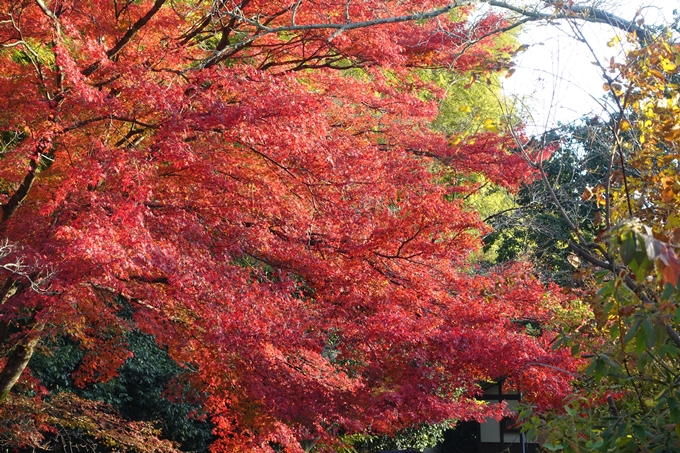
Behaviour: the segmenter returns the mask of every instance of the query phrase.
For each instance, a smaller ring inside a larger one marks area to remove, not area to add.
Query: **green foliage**
[[[180,443],[182,450],[193,451],[207,451],[212,438],[210,423],[196,419],[192,414],[201,413],[200,407],[191,402],[191,390],[187,389],[183,394],[184,400],[170,400],[163,394],[172,380],[186,371],[173,361],[163,349],[159,348],[151,336],[138,332],[130,332],[127,337],[131,350],[134,354],[119,371],[119,376],[105,383],[99,383],[80,389],[75,386],[71,377],[83,356],[83,352],[77,344],[67,338],[56,338],[41,351],[33,356],[29,365],[33,374],[38,377],[43,385],[53,392],[71,392],[89,400],[100,401],[114,406],[126,419],[140,421],[156,421],[162,429],[163,437]]]
[[[493,76],[494,82],[487,84],[483,82],[475,82],[468,86],[471,80],[471,75],[456,74],[439,70],[431,74],[438,84],[446,89],[447,93],[445,100],[441,103],[439,116],[434,124],[435,129],[451,134],[466,133],[473,134],[483,130],[484,121],[489,118],[499,123],[506,117],[504,101],[501,96],[497,76]]]
[[[568,260],[572,253],[567,244],[574,239],[574,232],[559,210],[556,200],[565,210],[569,218],[575,223],[586,240],[591,241],[601,232],[601,212],[603,207],[601,192],[597,192],[606,171],[609,152],[607,142],[611,137],[604,125],[585,119],[581,124],[565,127],[559,135],[551,134],[540,139],[541,146],[552,145],[557,148],[543,166],[550,188],[546,187],[544,181],[538,180],[521,188],[518,194],[505,208],[488,220],[495,230],[484,238],[486,254],[500,262],[528,257],[545,278],[564,285],[574,284],[574,266]],[[584,198],[583,194],[590,189],[596,191],[591,198]]]
[[[585,361],[574,392],[560,411],[539,415],[530,407],[524,408],[520,416],[528,437],[546,436],[545,450],[550,451],[579,452],[680,452],[680,305],[680,259],[677,252],[680,230],[676,215],[680,191],[677,179],[678,114],[676,78],[680,75],[680,47],[670,41],[671,34],[661,33],[657,38],[626,52],[625,62],[611,61],[607,70],[613,74],[604,87],[617,109],[606,124],[594,119],[568,131],[567,143],[574,146],[565,166],[572,183],[565,192],[563,172],[549,178],[555,204],[551,208],[549,199],[542,205],[556,212],[562,207],[564,222],[570,220],[571,249],[584,261],[574,261],[584,279],[583,294],[591,306],[593,317],[570,329],[564,329],[554,347],[568,347],[572,354]]]
[[[55,61],[55,56],[48,45],[31,39],[28,39],[23,41],[22,45],[6,50],[10,53],[10,58],[16,63],[27,65],[54,65]]]
[[[631,221],[619,224],[610,233],[609,252],[615,259],[617,275],[604,271],[596,274],[596,299],[595,321],[601,336],[586,335],[587,329],[565,331],[555,346],[568,346],[574,354],[588,352],[588,363],[578,390],[561,410],[539,417],[528,407],[520,414],[528,435],[533,436],[540,432],[547,434],[548,440],[545,448],[551,451],[577,452],[582,451],[617,452],[675,452],[680,450],[680,339],[676,332],[680,319],[680,292],[676,286],[680,264],[674,252],[654,236],[650,228]]]
[[[501,80],[504,75],[511,76],[512,66],[511,59],[513,55],[506,50],[520,47],[515,33],[503,33],[494,37],[494,47],[489,50],[491,54],[485,63],[473,71],[463,72],[444,69],[425,69],[418,72],[423,80],[433,82],[445,90],[445,97],[440,103],[439,113],[432,127],[449,135],[463,139],[476,133],[503,125],[516,127],[521,121],[512,100],[503,96]]]
[[[347,436],[343,439],[350,446],[349,451],[359,453],[369,453],[378,452],[386,450],[412,450],[421,451],[427,448],[431,448],[443,441],[445,431],[451,429],[456,423],[452,421],[436,424],[424,424],[402,430],[392,436],[382,435],[373,435],[364,433]]]

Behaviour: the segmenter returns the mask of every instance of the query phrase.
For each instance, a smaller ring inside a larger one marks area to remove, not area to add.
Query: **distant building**
[[[489,418],[484,423],[470,422],[461,422],[453,429],[446,432],[444,442],[436,447],[432,452],[441,453],[537,453],[539,445],[534,443],[527,443],[524,436],[514,424],[514,419],[508,418],[499,421]],[[506,401],[509,408],[515,410],[522,396],[515,391],[504,392],[503,386],[504,380],[499,380],[498,382],[489,384],[483,387],[484,391],[483,399],[490,402]]]

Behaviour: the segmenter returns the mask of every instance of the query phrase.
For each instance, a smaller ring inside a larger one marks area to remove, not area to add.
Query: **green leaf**
[[[676,288],[672,285],[670,283],[666,283],[664,287],[664,289],[661,295],[661,301],[666,301],[670,299],[673,294],[676,290]],[[678,316],[678,310],[676,310],[676,319]]]
[[[621,365],[614,361],[609,355],[605,354],[601,354],[600,357],[605,364],[609,367],[611,373],[616,373],[620,371],[621,369]]]
[[[644,334],[645,345],[649,348],[653,347],[655,343],[656,336],[654,330],[654,326],[650,318],[644,318],[642,325],[642,330]]]
[[[588,366],[584,372],[585,375],[589,377],[593,376],[594,371],[595,373],[596,365],[596,360],[595,362],[594,360],[590,362]]]
[[[526,435],[527,441],[532,442],[537,438],[537,432],[536,428],[532,427],[533,428],[528,429],[526,433]]]
[[[602,286],[597,292],[597,296],[601,297],[603,299],[607,298],[613,293],[615,285],[615,280],[611,280]]]
[[[635,348],[636,346],[636,352],[639,356],[643,354],[646,348],[646,335],[645,331],[642,329],[638,331],[636,338]]]
[[[652,268],[652,262],[646,259],[644,259],[638,267],[636,272],[635,273],[636,278],[638,282],[643,282],[651,270]]]
[[[594,361],[596,362],[595,375],[595,379],[598,381],[603,377],[607,375],[608,374],[608,370],[606,362],[603,360],[601,356],[597,356],[599,357]]]
[[[667,337],[667,332],[665,324],[660,321],[654,324],[654,346],[659,349],[664,343]]]
[[[620,252],[621,258],[624,264],[628,265],[634,260],[637,246],[635,240],[634,236],[631,231],[626,231],[623,235],[622,239],[623,239],[622,243],[620,247]]]
[[[610,329],[610,338],[613,340],[619,338],[620,334],[620,328],[618,324],[614,324]]]
[[[606,318],[609,314],[614,305],[614,300],[610,300],[604,305],[603,310],[603,317],[605,317]]]
[[[674,316],[674,320],[676,324],[680,324],[680,307],[678,307],[675,311]]]
[[[650,361],[650,356],[647,354],[640,353],[638,354],[637,363],[638,372],[643,373],[647,365]],[[643,346],[643,350],[644,352],[644,348]]]
[[[670,410],[670,418],[673,423],[679,423],[680,421],[680,405],[677,400],[673,397],[669,397],[667,401],[668,401],[668,405]]]
[[[598,283],[602,283],[601,279],[602,279],[610,274],[610,271],[608,270],[598,270],[593,273],[594,276],[598,279]]]
[[[642,322],[642,319],[637,319],[636,321],[626,334],[623,341],[624,345],[627,344],[635,337],[638,330]]]
[[[648,433],[647,432],[644,427],[638,424],[633,424],[632,427],[634,433],[636,438],[639,440],[646,438]]]
[[[663,358],[667,356],[673,357],[677,357],[678,356],[678,352],[680,352],[677,347],[673,344],[663,344],[659,349],[659,354],[660,358]]]

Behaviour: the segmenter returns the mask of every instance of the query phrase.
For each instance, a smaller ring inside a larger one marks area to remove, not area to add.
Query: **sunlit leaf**
[[[492,119],[488,118],[484,121],[483,126],[483,128],[488,131],[493,132],[497,132],[499,131],[495,123]]]

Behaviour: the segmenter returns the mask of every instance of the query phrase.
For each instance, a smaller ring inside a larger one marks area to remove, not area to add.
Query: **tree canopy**
[[[310,443],[329,448],[344,434],[369,431],[381,435],[423,423],[504,415],[504,406],[479,404],[480,382],[505,377],[518,384],[537,405],[552,407],[570,391],[567,371],[577,365],[567,352],[550,347],[555,333],[529,334],[521,320],[549,324],[564,302],[559,289],[535,278],[528,263],[515,262],[488,269],[469,257],[480,250],[486,226],[460,195],[477,189],[463,178],[441,183],[451,168],[461,175],[479,174],[512,192],[538,174],[515,149],[515,138],[489,127],[460,142],[431,126],[446,92],[421,70],[490,74],[504,68],[487,64],[499,51],[491,35],[515,25],[496,13],[469,22],[470,6],[432,2],[138,1],[0,1],[0,127],[3,147],[0,162],[1,303],[3,359],[0,380],[4,436],[19,445],[34,445],[52,426],[40,413],[60,411],[61,426],[98,403],[48,392],[25,368],[42,339],[44,349],[67,339],[83,351],[71,379],[78,388],[113,379],[132,355],[131,332],[146,332],[182,369],[180,388],[191,388],[214,426],[213,451],[297,451]],[[140,440],[132,449],[157,448]],[[103,436],[95,425],[88,425],[93,437]]]
[[[501,379],[520,390],[527,405],[521,415],[530,436],[547,428],[549,450],[678,451],[680,400],[678,392],[680,237],[678,160],[680,49],[672,30],[651,29],[637,16],[632,20],[574,2],[545,2],[519,7],[497,0],[481,1],[486,10],[464,1],[264,1],[142,0],[136,1],[0,0],[0,443],[12,448],[42,448],[69,443],[140,452],[211,448],[212,452],[333,450],[351,445],[399,445],[426,442],[454,422],[510,415],[505,405],[480,403],[481,384]],[[512,57],[523,48],[510,33],[531,21],[604,22],[624,32],[609,44],[622,47],[622,58],[600,63],[610,114],[531,138],[524,133],[519,112],[504,110],[495,82],[514,71]]]

